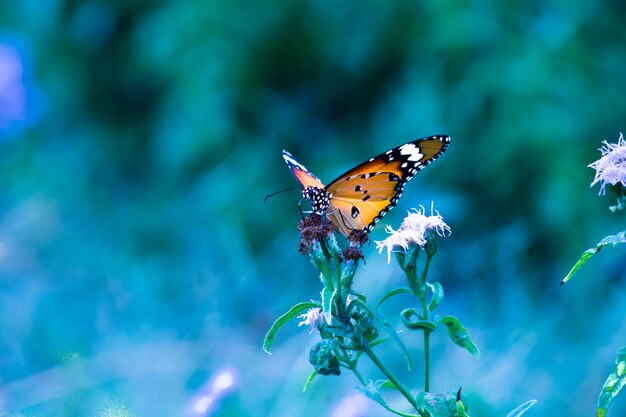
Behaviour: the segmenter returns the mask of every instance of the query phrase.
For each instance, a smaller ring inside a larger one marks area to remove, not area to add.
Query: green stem
[[[328,262],[328,258],[319,256],[319,252],[315,252],[317,249],[314,248],[310,256],[315,266],[319,269],[321,273],[324,286],[332,291],[335,289],[335,284],[333,279],[334,275],[332,268]]]
[[[358,370],[355,362],[351,361],[350,364],[350,368],[360,382],[365,388],[367,384],[367,383],[365,379],[364,379],[362,375]]]
[[[341,281],[342,273],[341,264],[341,260],[337,257],[336,256],[334,260],[335,262],[335,266],[337,277],[337,286],[340,287],[341,287]]]
[[[426,283],[426,279],[429,269],[433,256],[434,255],[427,255],[427,257],[423,272],[422,273],[421,281],[423,284]]]
[[[335,287],[334,283],[330,277],[332,276],[332,273],[329,268],[320,266],[320,271],[322,275],[322,278],[324,282],[324,286],[334,292],[335,288]]]
[[[429,340],[430,332],[426,330],[424,330],[424,349],[425,371],[425,375],[424,390],[425,392],[429,392],[429,355],[430,357],[429,350]]]
[[[409,286],[413,294],[417,297],[419,297],[420,291],[420,283],[417,275],[414,268],[413,268],[406,271],[407,276],[409,284]]]
[[[422,314],[424,320],[429,320],[429,312],[426,297],[426,290],[425,285],[427,276],[433,255],[428,254],[421,277],[421,284],[420,299],[422,306]],[[424,376],[425,377],[424,384],[424,388],[425,392],[429,392],[430,357],[429,344],[430,331],[424,330]]]
[[[332,233],[331,235],[325,236],[321,239],[328,263],[331,268],[335,270],[336,284],[339,288],[341,277],[341,259],[340,250],[337,245],[337,241]],[[332,266],[330,260],[332,259],[334,262]]]
[[[340,286],[340,276],[341,272],[337,266],[338,260],[332,255],[327,243],[325,239],[321,239],[320,242],[321,247],[324,254],[325,262],[324,261],[325,267],[323,272],[327,272],[327,279],[330,280],[335,288]],[[336,261],[334,267],[330,260]]]
[[[339,320],[343,322],[345,317],[345,304],[342,302],[343,298],[341,285],[339,284],[336,289],[337,293],[337,297],[335,299],[335,304],[337,315],[339,319]]]
[[[362,375],[358,370],[356,366],[356,361],[346,360],[347,365],[344,366],[348,367],[352,371],[365,389],[367,389],[367,383],[365,379]],[[395,409],[387,405],[379,404],[389,411],[394,414],[404,417],[427,417],[420,410],[418,414],[407,413],[400,410]]]
[[[324,269],[321,271],[325,278],[325,285],[327,288],[329,283],[332,284],[332,289],[337,291],[337,296],[335,299],[335,307],[339,318],[344,318],[346,314],[346,310],[343,301],[344,296],[341,281],[342,272],[341,267],[341,260],[337,252],[339,250],[333,236],[331,237],[326,237],[320,240],[321,247],[325,256]]]
[[[404,385],[400,383],[397,379],[390,371],[380,360],[374,353],[367,342],[364,345],[364,351],[381,371],[397,388],[415,409],[419,411],[417,403],[415,398],[408,390]]]

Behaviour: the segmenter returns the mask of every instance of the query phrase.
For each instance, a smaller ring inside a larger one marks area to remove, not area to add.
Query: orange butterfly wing
[[[445,135],[436,135],[429,137],[415,140],[390,150],[367,161],[348,171],[325,187],[321,181],[288,152],[283,149],[283,157],[292,173],[303,188],[312,187],[325,190],[329,195],[330,207],[324,211],[343,234],[347,236],[353,230],[362,230],[369,232],[380,219],[396,205],[405,185],[415,174],[440,156],[448,147],[451,138]]]
[[[392,207],[400,196],[402,188],[398,186],[397,175],[386,172],[371,174],[368,178],[364,178],[360,175],[349,177],[341,182],[340,187],[332,192],[331,205],[327,211],[329,216],[343,234],[347,236],[352,230],[362,230],[369,231],[378,220]]]
[[[369,232],[384,215],[395,206],[402,193],[404,185],[419,171],[436,159],[446,150],[450,142],[450,137],[443,135],[437,135],[416,140],[390,150],[371,159],[346,172],[328,185],[326,189],[330,195],[331,205],[327,211],[330,218],[344,235],[348,235],[352,230],[362,230]]]

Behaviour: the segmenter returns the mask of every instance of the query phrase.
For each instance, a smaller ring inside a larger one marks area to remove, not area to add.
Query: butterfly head
[[[302,194],[303,198],[307,200],[311,205],[314,213],[324,215],[331,204],[331,196],[325,189],[313,186],[308,186],[302,189]]]

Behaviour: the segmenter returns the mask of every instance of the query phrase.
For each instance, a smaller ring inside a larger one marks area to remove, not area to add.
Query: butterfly
[[[318,178],[300,163],[288,152],[283,150],[282,155],[290,170],[302,187],[302,197],[310,203],[313,213],[329,217],[343,235],[347,236],[352,230],[371,231],[374,226],[384,215],[396,205],[405,185],[415,174],[440,156],[447,148],[450,142],[450,137],[445,135],[435,135],[409,142],[372,158],[349,170],[325,186]]]

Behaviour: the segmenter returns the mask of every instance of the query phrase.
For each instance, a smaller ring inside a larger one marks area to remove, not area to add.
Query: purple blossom
[[[324,323],[325,319],[325,315],[320,308],[311,308],[306,313],[297,317],[304,319],[297,325],[300,326],[307,325],[311,327],[310,334],[315,330],[320,331]]]
[[[613,185],[620,183],[626,187],[626,142],[621,132],[617,143],[609,143],[603,140],[603,146],[598,149],[602,152],[602,157],[588,166],[596,170],[595,177],[590,187],[601,181],[600,194],[605,194],[605,186],[607,183]]]

